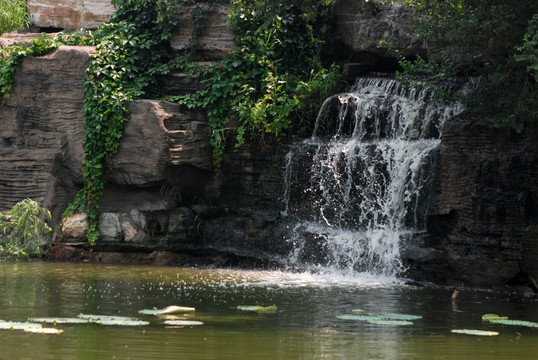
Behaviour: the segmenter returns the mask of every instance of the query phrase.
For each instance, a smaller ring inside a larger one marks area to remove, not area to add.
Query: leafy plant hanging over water
[[[46,209],[42,208],[34,201],[30,199],[25,199],[14,206],[10,211],[0,212],[0,255],[31,256],[40,255],[50,245],[51,241],[50,234],[52,230],[45,221],[51,220],[51,213]]]

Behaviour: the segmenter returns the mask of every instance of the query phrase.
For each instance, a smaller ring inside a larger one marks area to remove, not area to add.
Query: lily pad
[[[194,312],[196,308],[192,307],[187,307],[172,305],[161,309],[154,308],[152,309],[144,309],[139,311],[139,313],[149,315],[157,315],[155,316],[162,315],[173,314],[190,312]]]
[[[240,305],[236,307],[238,308],[236,309],[244,311],[249,311],[261,313],[273,313],[277,311],[277,306],[268,306],[266,307],[262,306],[244,305]]]
[[[414,323],[410,321],[400,320],[396,320],[384,319],[380,318],[378,319],[374,319],[366,320],[366,322],[374,324],[383,325],[391,325],[402,326],[413,325]]]
[[[461,334],[479,336],[495,336],[499,335],[499,333],[494,331],[489,331],[470,329],[454,329],[450,331],[453,333]]]
[[[97,324],[108,326],[146,326],[150,324],[148,321],[136,320],[100,320],[96,322]]]
[[[51,334],[55,335],[63,333],[63,330],[54,328],[26,328],[25,327],[24,332],[39,334]]]
[[[32,323],[28,322],[8,322],[2,321],[4,322],[0,322],[0,330],[23,330],[33,328],[42,328],[41,324]]]
[[[422,316],[418,315],[403,314],[395,313],[389,313],[387,314],[383,314],[379,315],[380,317],[393,320],[413,320],[422,319]]]
[[[40,318],[29,318],[28,321],[31,322],[35,323],[52,324],[54,325],[59,324],[85,324],[91,322],[91,320],[79,318],[61,318],[47,317],[44,317]]]
[[[338,319],[347,320],[352,320],[363,321],[371,323],[389,325],[410,325],[414,324],[409,320],[421,319],[423,316],[403,314],[389,313],[388,314],[368,315],[343,314],[337,316]]]
[[[502,317],[496,314],[487,313],[489,314],[483,314],[482,319],[483,321],[500,320],[508,320],[508,317]]]
[[[83,314],[82,313],[77,316],[78,318],[88,320],[92,322],[109,321],[135,321],[139,320],[139,319],[131,317],[105,315]]]
[[[527,321],[523,320],[516,320],[502,319],[498,318],[500,319],[493,319],[488,321],[495,324],[509,325],[516,326],[522,326],[534,328],[538,328],[538,323],[536,322]]]
[[[203,322],[199,321],[181,320],[168,320],[164,322],[165,325],[176,326],[196,326],[203,325]]]
[[[149,322],[140,320],[136,318],[119,316],[100,315],[80,314],[79,313],[78,318],[89,320],[90,323],[94,323],[102,325],[127,326],[144,326],[149,325]]]

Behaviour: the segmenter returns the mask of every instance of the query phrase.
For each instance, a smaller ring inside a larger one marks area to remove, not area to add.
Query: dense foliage
[[[29,199],[25,199],[14,206],[10,211],[0,212],[0,255],[9,255],[26,257],[40,255],[51,243],[51,229],[46,222],[51,219],[51,215],[49,211],[43,208],[39,207],[35,201]]]
[[[536,72],[538,67],[537,46],[538,3],[534,0],[408,0],[404,2],[413,6],[421,17],[418,32],[427,38],[430,44],[428,60],[420,58],[413,62],[402,59],[405,76],[429,76],[438,79],[458,75],[478,77],[478,84],[472,95],[466,99],[468,110],[491,114],[498,125],[509,125],[520,131],[528,124],[535,123],[538,119],[538,100]]]
[[[229,57],[200,72],[206,79],[206,88],[198,92],[172,98],[181,104],[191,107],[202,107],[206,109],[212,131],[211,142],[214,149],[213,157],[216,165],[220,163],[229,130],[234,129],[238,143],[242,143],[247,132],[261,134],[265,143],[273,139],[278,140],[291,133],[298,134],[306,131],[315,117],[322,99],[334,91],[339,79],[339,69],[333,64],[329,45],[333,45],[332,17],[333,1],[302,0],[290,2],[269,2],[258,0],[233,0],[228,20],[237,48]],[[234,126],[234,119],[238,124]]]
[[[6,32],[21,29],[28,28],[29,22],[27,11],[27,5],[26,0],[2,0],[0,3],[0,35]]]
[[[229,58],[201,71],[207,82],[206,89],[194,94],[174,97],[179,103],[192,107],[205,107],[210,122],[215,164],[220,163],[227,131],[233,118],[238,119],[237,138],[241,144],[247,131],[258,132],[279,140],[291,130],[296,133],[307,130],[315,116],[320,99],[330,94],[338,83],[339,69],[331,63],[331,53],[326,46],[334,33],[331,28],[332,0],[298,0],[288,4],[255,0],[233,0],[228,20],[238,48]],[[192,13],[192,39],[186,52],[178,59],[172,60],[169,50],[168,39],[177,23],[183,5],[192,5],[194,1],[152,0],[111,0],[118,11],[96,31],[65,34],[52,38],[44,35],[27,44],[4,49],[0,57],[0,96],[9,96],[17,67],[24,58],[46,54],[61,45],[95,45],[96,50],[91,59],[84,85],[85,95],[84,109],[86,126],[82,167],[85,184],[66,210],[65,216],[77,211],[86,211],[89,224],[88,241],[92,246],[100,235],[97,228],[100,201],[104,190],[106,172],[111,159],[118,150],[124,123],[129,118],[128,102],[143,96],[149,98],[157,96],[155,83],[159,75],[167,74],[172,67],[188,69],[193,72],[200,68],[188,59],[197,46],[197,37],[204,31],[200,25],[205,12],[201,6],[194,6]],[[221,1],[215,0],[208,3],[212,5]]]
[[[82,189],[65,212],[86,211],[89,227],[87,235],[89,243],[93,245],[99,236],[98,226],[99,207],[105,184],[105,177],[109,161],[117,153],[125,122],[129,116],[128,105],[130,101],[145,96],[151,98],[157,75],[166,73],[169,69],[165,64],[171,59],[167,50],[167,42],[174,25],[174,6],[172,1],[146,0],[113,0],[113,4],[118,10],[109,21],[92,34],[96,44],[96,51],[92,56],[84,86],[86,96],[84,106],[86,127],[82,168],[85,181]]]

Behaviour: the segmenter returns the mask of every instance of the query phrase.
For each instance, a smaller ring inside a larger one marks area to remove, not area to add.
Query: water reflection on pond
[[[362,278],[350,279],[266,271],[202,270],[165,267],[151,267],[35,262],[0,262],[0,320],[25,321],[30,317],[75,317],[80,313],[131,316],[150,321],[150,325],[142,327],[120,327],[91,324],[79,325],[57,325],[65,331],[60,335],[39,335],[7,330],[0,331],[1,359],[271,359],[537,359],[538,329],[481,323],[481,314],[496,313],[515,319],[538,321],[538,302],[534,299],[522,299],[480,291],[463,291],[458,300],[457,309],[450,303],[451,290],[409,287],[386,280]],[[368,314],[395,313],[423,315],[410,326],[388,326],[336,319],[338,314],[351,314],[353,309],[361,309]],[[138,310],[170,305],[191,306],[197,308],[194,314],[178,316],[183,319],[202,321],[205,325],[169,328],[164,323],[165,318],[138,314]],[[451,334],[450,329],[465,328],[499,331],[500,335],[495,337],[479,337]],[[260,314],[238,311],[237,305],[274,305],[278,307],[277,313]]]

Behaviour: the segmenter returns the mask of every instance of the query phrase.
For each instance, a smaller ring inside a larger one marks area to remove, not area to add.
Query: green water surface
[[[486,313],[496,313],[514,319],[538,321],[538,300],[482,291],[463,290],[455,304],[450,299],[452,290],[411,287],[388,281],[359,276],[354,278],[306,275],[272,271],[208,270],[178,268],[35,262],[0,262],[0,320],[25,321],[31,317],[76,317],[79,313],[130,316],[149,321],[151,325],[136,327],[106,326],[96,324],[56,325],[65,331],[59,335],[41,335],[8,330],[0,330],[0,359],[320,359],[538,359],[538,329],[483,323],[480,317]],[[364,310],[363,314],[398,313],[424,316],[409,326],[392,326],[337,319],[339,314],[352,314],[354,309]],[[169,327],[164,324],[165,317],[138,314],[138,310],[169,305],[196,307],[195,314],[177,316],[181,319],[201,321],[203,326]],[[463,328],[498,331],[500,336],[485,337],[451,334],[450,330]],[[238,305],[277,305],[277,312],[260,314],[237,310]]]

